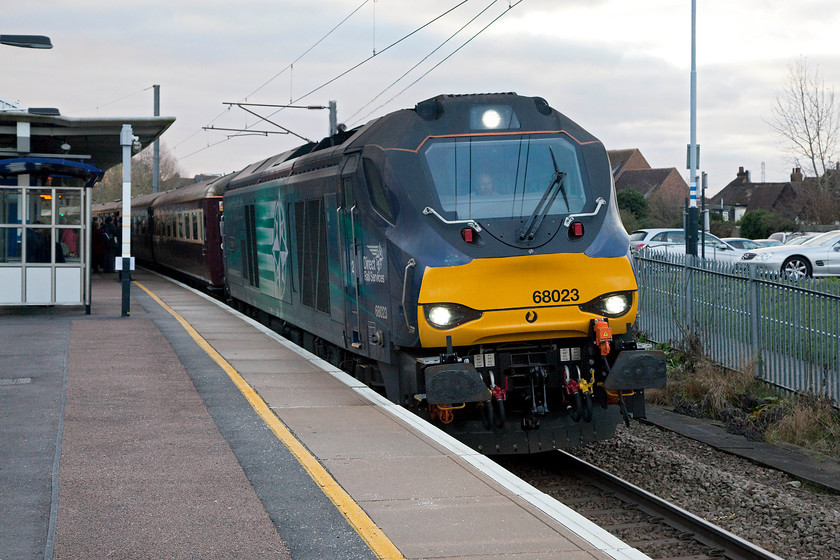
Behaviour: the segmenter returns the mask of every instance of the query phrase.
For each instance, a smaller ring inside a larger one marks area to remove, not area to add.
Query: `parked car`
[[[685,244],[685,233],[683,229],[665,228],[653,228],[636,230],[630,233],[630,248],[633,253],[649,248],[653,248],[668,244]]]
[[[804,277],[811,277],[840,275],[840,230],[834,230],[808,239],[798,245],[787,244],[776,247],[769,247],[747,251],[742,258],[742,262],[758,268],[783,274],[792,279],[798,279]]]
[[[660,228],[658,229],[648,229],[636,230],[630,234],[631,244],[631,250],[635,253],[641,251],[660,252],[685,255],[685,233],[683,229],[673,229]],[[737,248],[709,233],[705,233],[703,244],[698,237],[698,256],[703,256],[707,259],[738,263],[746,250]]]
[[[799,235],[793,236],[789,238],[782,244],[792,246],[800,245],[809,240],[816,237],[821,234],[814,232],[801,232]]]
[[[784,243],[776,239],[766,239],[757,239],[753,241],[762,247],[771,247],[780,246]]]
[[[720,238],[725,242],[737,249],[747,250],[760,248],[762,246],[756,241],[745,238],[731,237],[725,238]]]
[[[794,240],[806,235],[812,236],[817,235],[813,232],[796,231],[792,232],[777,232],[770,235],[768,239],[779,240],[782,244],[786,244],[793,240]]]

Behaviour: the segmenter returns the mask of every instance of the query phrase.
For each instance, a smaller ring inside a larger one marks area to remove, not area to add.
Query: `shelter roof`
[[[120,144],[120,133],[124,124],[132,125],[133,136],[137,136],[141,149],[147,146],[157,138],[175,121],[175,117],[65,117],[54,109],[31,109],[13,108],[0,111],[0,157],[46,157],[81,160],[104,170],[122,162],[122,148]],[[27,123],[23,128],[28,127],[28,146],[19,142],[20,128],[17,123]]]

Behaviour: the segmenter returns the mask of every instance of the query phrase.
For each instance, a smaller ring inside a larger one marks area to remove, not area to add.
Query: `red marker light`
[[[461,235],[465,242],[470,243],[474,243],[474,231],[471,227],[466,227],[461,230]]]
[[[578,221],[574,221],[569,227],[568,234],[570,239],[577,239],[583,237],[584,233],[584,228],[582,223]]]

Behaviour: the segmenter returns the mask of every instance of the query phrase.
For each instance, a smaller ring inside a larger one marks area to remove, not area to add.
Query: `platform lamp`
[[[0,34],[0,44],[26,48],[47,49],[51,49],[53,46],[49,37],[37,35],[4,35]]]

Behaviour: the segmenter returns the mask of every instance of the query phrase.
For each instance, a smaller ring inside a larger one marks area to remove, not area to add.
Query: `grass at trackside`
[[[750,439],[772,443],[784,442],[799,446],[818,454],[840,459],[840,411],[825,397],[804,394],[792,395],[783,394],[755,377],[753,368],[748,367],[741,371],[733,371],[714,364],[702,355],[702,349],[698,340],[690,337],[678,348],[662,348],[668,356],[668,384],[666,389],[645,391],[647,399],[650,403],[673,407],[676,411],[698,417],[705,417],[723,421],[730,432],[741,434]]]

